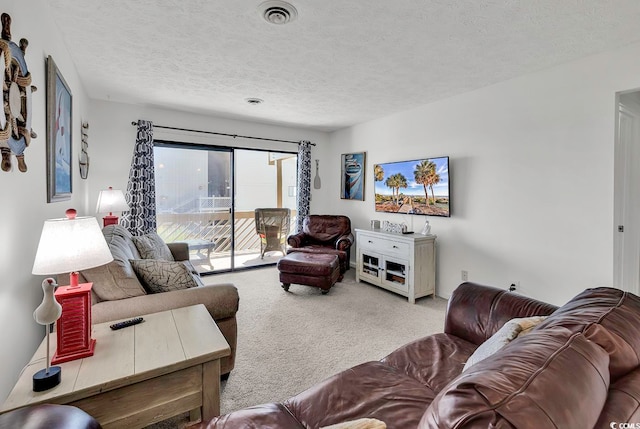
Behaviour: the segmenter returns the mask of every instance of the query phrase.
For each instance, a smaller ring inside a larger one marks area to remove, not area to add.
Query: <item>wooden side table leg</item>
[[[203,363],[202,379],[202,421],[205,422],[220,414],[220,362],[218,358],[217,360]]]
[[[194,422],[201,421],[201,410],[202,409],[198,408],[194,410],[190,410],[189,415],[189,422],[193,423]]]

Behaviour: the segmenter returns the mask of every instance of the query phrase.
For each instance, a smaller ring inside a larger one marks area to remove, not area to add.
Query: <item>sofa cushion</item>
[[[416,340],[401,347],[384,357],[381,361],[418,381],[425,386],[437,393],[453,379],[461,373],[464,365],[477,346],[472,343],[451,335],[440,333]]]
[[[612,383],[640,365],[640,358],[636,351],[640,349],[640,298],[624,291],[610,288],[595,288],[586,290],[571,300],[541,324],[539,329],[545,329],[551,327],[563,327],[568,329],[572,332],[581,332],[589,339],[605,349],[610,355],[610,369]]]
[[[593,426],[597,428],[608,428],[611,422],[640,422],[640,368],[638,368],[626,375],[610,386],[608,397],[600,416],[599,423]]]
[[[110,225],[102,229],[103,234],[108,245],[114,260],[106,265],[82,271],[83,277],[88,281],[93,283],[93,292],[102,300],[117,300],[146,294],[134,271],[129,261],[131,259],[139,259],[140,255],[132,241],[132,235],[123,227],[119,225]]]
[[[374,418],[385,422],[389,429],[403,429],[415,427],[435,395],[433,391],[416,380],[381,362],[369,362],[351,368],[335,375],[284,402],[285,406],[290,412],[304,427],[315,428],[363,418]]]
[[[543,321],[547,317],[543,316],[536,316],[525,318],[516,318],[512,319],[506,323],[493,335],[486,341],[479,346],[469,358],[465,364],[463,371],[465,371],[474,364],[487,358],[518,337],[529,332]]]
[[[102,323],[108,321],[135,317],[141,314],[147,314],[199,304],[204,304],[211,316],[218,324],[224,335],[225,331],[220,322],[227,320],[231,322],[230,329],[236,332],[235,315],[239,306],[239,298],[236,286],[228,284],[219,284],[155,294],[149,294],[118,301],[105,301],[95,304],[92,308],[92,323]],[[234,347],[230,340],[230,347]]]
[[[296,420],[282,404],[272,403],[245,408],[222,416],[215,417],[210,421],[199,426],[200,429],[227,428],[257,429],[272,428],[302,429],[306,428]]]
[[[338,215],[308,215],[303,221],[303,231],[309,238],[318,242],[333,245],[338,238],[351,232],[351,225],[349,217]]]
[[[183,264],[191,274],[193,279],[197,284],[197,286],[204,286],[204,283],[199,273],[195,267],[193,265],[190,260],[181,260],[183,261],[178,261]]]
[[[129,261],[148,293],[158,293],[185,289],[198,286],[198,284],[194,279],[192,274],[182,262],[148,259],[133,259]]]
[[[162,238],[157,233],[153,232],[140,236],[132,236],[132,240],[136,247],[142,259],[152,259],[170,261],[174,261],[174,258],[169,248]]]
[[[440,392],[420,421],[419,428],[450,428],[475,427],[515,428],[522,429],[595,427],[606,399],[609,386],[609,357],[606,351],[580,333],[573,333],[564,328],[539,328],[530,333],[513,341],[491,357],[474,365],[454,380]]]

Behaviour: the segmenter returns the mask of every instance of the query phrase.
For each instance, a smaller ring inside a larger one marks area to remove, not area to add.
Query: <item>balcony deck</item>
[[[260,259],[260,241],[255,228],[255,218],[254,211],[235,211],[233,226],[229,210],[223,211],[211,211],[195,213],[161,213],[157,215],[157,227],[158,233],[165,242],[186,242],[190,244],[190,259],[198,271],[202,272],[221,271],[227,271],[231,269],[232,241],[231,235],[232,227],[235,231],[234,269],[245,268],[276,263],[282,256],[281,252],[266,252],[264,259]],[[292,210],[291,223],[291,232],[295,226],[296,218],[294,209]]]

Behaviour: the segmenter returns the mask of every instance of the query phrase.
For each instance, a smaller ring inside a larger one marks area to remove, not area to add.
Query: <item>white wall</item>
[[[3,2],[0,12],[7,12],[12,18],[12,40],[17,43],[22,37],[30,41],[26,53],[27,64],[32,77],[32,82],[38,89],[33,95],[33,118],[32,127],[38,136],[24,152],[28,170],[25,174],[18,171],[13,157],[14,169],[10,172],[0,171],[0,196],[1,200],[0,221],[0,327],[0,366],[2,370],[0,378],[0,402],[3,402],[16,380],[22,368],[29,360],[44,335],[44,327],[34,321],[32,313],[42,299],[41,282],[44,276],[32,276],[31,271],[44,219],[62,217],[66,208],[76,207],[81,215],[86,214],[84,197],[86,184],[78,175],[78,149],[80,145],[80,119],[88,117],[87,98],[66,49],[58,36],[58,30],[49,19],[48,3],[43,0],[12,0]],[[45,59],[50,54],[70,87],[73,97],[73,198],[69,201],[46,204],[46,106]]]
[[[332,205],[332,210],[350,215],[355,227],[366,228],[371,218],[406,223],[415,231],[421,231],[425,217],[374,213],[373,167],[375,163],[446,155],[450,156],[452,218],[429,217],[433,233],[438,235],[437,295],[447,297],[461,281],[461,270],[469,271],[469,280],[506,288],[513,282],[520,282],[520,293],[560,305],[586,287],[611,286],[613,275],[613,165],[615,92],[640,87],[640,43],[620,50],[594,56],[343,130],[332,134],[331,146],[320,163],[329,167],[323,179],[327,190],[316,203]],[[366,201],[336,200],[339,190],[340,153],[367,151]]]

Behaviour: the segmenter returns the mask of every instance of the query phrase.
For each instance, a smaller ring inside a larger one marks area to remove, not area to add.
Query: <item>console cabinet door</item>
[[[407,293],[409,292],[409,265],[408,261],[394,258],[385,255],[383,258],[381,275],[382,285],[388,288],[395,289]]]
[[[381,255],[367,250],[359,249],[357,260],[357,281],[363,280],[374,284],[381,285],[381,277],[382,257]]]

